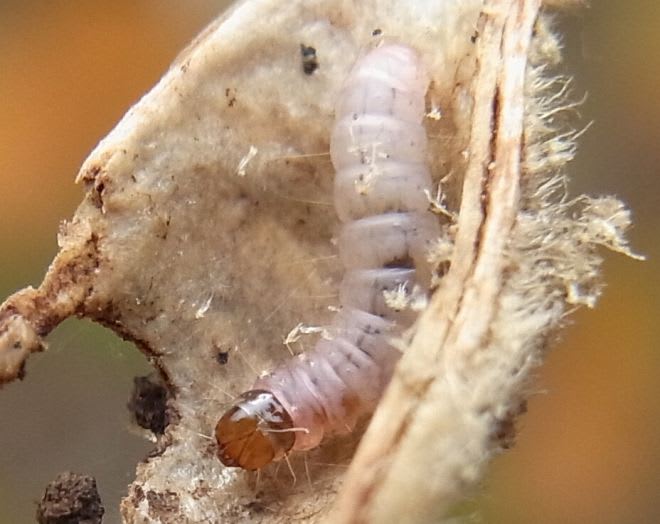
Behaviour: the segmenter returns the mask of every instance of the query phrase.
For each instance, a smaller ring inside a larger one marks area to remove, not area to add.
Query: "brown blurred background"
[[[635,249],[649,256],[644,264],[608,254],[605,271],[608,287],[596,310],[578,312],[538,375],[538,393],[531,401],[515,450],[497,459],[482,491],[462,508],[477,521],[496,523],[660,523],[660,318],[660,234],[660,152],[660,9],[654,0],[624,2],[601,0],[588,9],[557,20],[565,33],[566,69],[576,76],[576,95],[590,94],[581,112],[585,123],[595,119],[595,124],[582,139],[580,155],[571,166],[573,193],[617,194],[632,206],[637,224],[630,236]],[[37,285],[55,252],[58,222],[71,216],[83,191],[72,182],[83,159],[124,113],[158,79],[181,48],[221,11],[227,0],[197,0],[183,4],[176,0],[127,1],[0,0],[0,299],[26,285]],[[0,391],[0,524],[34,522],[35,502],[58,472],[69,469],[96,476],[107,512],[105,522],[118,522],[117,503],[132,478],[135,462],[145,455],[151,444],[131,432],[125,405],[134,375],[147,373],[150,367],[137,351],[102,328],[85,322],[68,321],[50,337],[50,350],[29,360],[27,380]]]

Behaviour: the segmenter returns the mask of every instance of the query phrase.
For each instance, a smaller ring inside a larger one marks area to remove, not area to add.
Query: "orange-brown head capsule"
[[[225,466],[242,468],[248,470],[256,470],[284,457],[292,449],[295,439],[292,418],[273,394],[264,390],[251,390],[242,394],[237,401],[220,419],[216,426],[215,434],[218,445],[218,457]]]

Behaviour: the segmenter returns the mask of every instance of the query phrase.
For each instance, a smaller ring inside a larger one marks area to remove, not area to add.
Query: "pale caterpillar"
[[[429,80],[417,55],[409,46],[389,44],[375,49],[358,61],[346,81],[336,107],[336,123],[331,136],[330,153],[335,170],[334,204],[342,225],[338,240],[338,253],[345,270],[339,293],[341,310],[326,333],[311,351],[301,354],[257,380],[252,389],[242,394],[217,423],[218,456],[225,465],[253,470],[280,459],[292,450],[305,450],[318,446],[326,434],[350,432],[361,416],[372,412],[389,380],[401,352],[389,343],[412,319],[409,311],[396,311],[389,307],[384,295],[386,291],[411,292],[415,284],[427,290],[431,273],[426,257],[429,242],[440,236],[438,219],[428,211],[429,202],[425,192],[431,191],[432,181],[426,162],[427,137],[422,123],[425,112],[425,95]]]

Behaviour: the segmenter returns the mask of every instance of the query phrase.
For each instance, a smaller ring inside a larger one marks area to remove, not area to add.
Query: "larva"
[[[384,296],[384,291],[411,290],[415,283],[428,288],[430,272],[425,256],[429,243],[440,234],[436,217],[429,213],[425,190],[430,190],[432,182],[425,160],[427,143],[423,124],[428,78],[416,53],[410,47],[390,43],[375,49],[358,61],[347,79],[336,107],[336,123],[331,136],[330,154],[335,170],[334,204],[342,225],[338,239],[338,253],[345,270],[339,293],[341,309],[328,331],[311,351],[301,354],[257,380],[252,389],[242,394],[217,423],[218,456],[225,465],[255,470],[284,457],[290,450],[305,450],[318,446],[326,434],[350,432],[359,418],[373,410],[390,378],[401,353],[390,344],[391,336],[411,322],[410,313],[396,311],[389,307]]]

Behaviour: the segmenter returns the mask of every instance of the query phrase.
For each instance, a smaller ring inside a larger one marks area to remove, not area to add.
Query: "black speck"
[[[300,44],[300,49],[302,58],[302,62],[303,72],[307,75],[311,75],[318,69],[319,65],[317,57],[315,48],[304,44]]]
[[[17,378],[22,381],[25,377],[26,373],[26,363],[24,360],[21,364],[19,369],[17,373]]]
[[[379,28],[377,28],[372,31],[372,36],[378,36],[382,34],[382,30]]]
[[[266,508],[265,507],[262,503],[256,500],[254,501],[249,502],[243,506],[245,507],[245,508],[253,513],[257,514],[262,513],[264,512]]]
[[[236,90],[231,88],[226,88],[225,91],[225,96],[228,100],[227,105],[228,103],[228,107],[233,107],[236,103],[237,102],[236,95]]]
[[[216,360],[219,364],[224,365],[228,363],[229,357],[229,351],[225,351],[221,350],[216,353]]]

